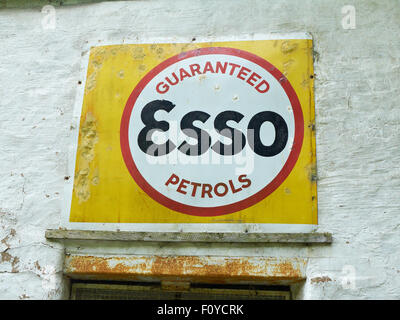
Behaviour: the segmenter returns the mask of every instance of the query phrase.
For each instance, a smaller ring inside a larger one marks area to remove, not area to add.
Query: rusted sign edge
[[[329,233],[219,233],[221,232],[207,233],[177,232],[139,232],[117,231],[77,230],[53,229],[48,229],[45,234],[45,238],[53,240],[96,240],[119,241],[143,241],[166,242],[204,242],[221,243],[225,242],[256,243],[289,243],[312,244],[328,244],[332,243],[332,235]]]
[[[64,263],[64,274],[72,278],[83,279],[106,279],[110,280],[153,281],[182,281],[216,283],[280,283],[284,282],[291,283],[302,281],[306,279],[306,272],[307,260],[300,258],[247,257],[198,256],[137,256],[133,255],[125,256],[102,256],[67,254]]]

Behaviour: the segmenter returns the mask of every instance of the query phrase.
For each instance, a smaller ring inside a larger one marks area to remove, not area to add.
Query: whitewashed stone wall
[[[296,299],[400,299],[400,134],[400,3],[396,0],[370,1],[296,1],[217,1],[203,0],[199,1],[117,1],[55,8],[55,21],[51,19],[52,10],[41,13],[41,7],[30,9],[0,9],[0,295],[0,299],[60,299],[68,297],[68,283],[62,278],[63,245],[45,240],[44,233],[47,228],[57,228],[59,224],[68,157],[73,106],[80,79],[81,57],[93,43],[143,40],[150,37],[182,37],[190,40],[197,36],[243,36],[256,33],[310,32],[314,38],[315,54],[315,90],[318,176],[319,232],[332,232],[335,241],[331,246],[295,247],[270,245],[266,246],[202,245],[195,247],[188,245],[131,245],[123,251],[147,254],[217,254],[309,257],[306,283],[293,289]],[[356,21],[353,26],[348,11],[341,12],[344,5],[354,5]]]

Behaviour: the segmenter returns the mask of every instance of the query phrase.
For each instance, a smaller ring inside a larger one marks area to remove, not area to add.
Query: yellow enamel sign
[[[69,222],[100,223],[168,223],[172,224],[195,223],[317,225],[317,200],[316,195],[312,39],[287,39],[181,43],[131,44],[91,47],[82,104]]]

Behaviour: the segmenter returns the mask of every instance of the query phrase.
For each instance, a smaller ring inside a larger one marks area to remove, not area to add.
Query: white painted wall
[[[309,257],[306,284],[295,289],[295,299],[400,299],[400,122],[400,43],[398,37],[400,21],[400,6],[397,0],[365,1],[216,1],[122,1],[56,8],[55,29],[44,29],[42,23],[45,16],[40,9],[0,9],[0,299],[58,299],[68,297],[67,283],[62,278],[63,245],[46,241],[43,234],[47,228],[58,228],[67,166],[73,107],[76,93],[79,87],[81,58],[92,43],[142,40],[149,37],[184,37],[189,40],[198,36],[240,36],[255,33],[310,32],[314,37],[316,78],[315,87],[319,210],[319,232],[332,232],[335,242],[330,246],[311,246],[200,245],[195,247],[188,244],[173,245],[135,244],[128,247],[117,243],[98,250],[94,244],[72,243],[68,250],[76,252],[121,252],[141,254],[195,254],[248,256]],[[342,7],[348,3],[356,8],[356,29],[342,29]],[[345,284],[348,277],[351,285]]]

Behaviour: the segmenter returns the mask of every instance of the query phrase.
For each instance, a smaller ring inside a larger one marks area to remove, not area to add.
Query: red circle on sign
[[[128,99],[122,115],[120,130],[120,142],[122,155],[128,170],[135,181],[151,198],[170,209],[183,213],[195,216],[214,216],[223,215],[243,210],[257,203],[265,198],[278,188],[291,172],[299,156],[303,142],[304,130],[304,124],[303,115],[300,103],[296,94],[293,88],[285,76],[276,68],[266,60],[256,55],[243,50],[225,47],[207,47],[180,53],[162,62],[145,75],[134,89]],[[271,182],[258,192],[247,198],[231,204],[214,207],[199,207],[187,205],[168,198],[153,188],[144,178],[137,168],[132,156],[128,138],[129,124],[131,113],[137,99],[142,91],[153,78],[166,68],[175,63],[188,58],[203,55],[214,55],[216,54],[231,55],[246,59],[260,66],[272,75],[281,85],[289,99],[293,110],[295,126],[295,134],[292,149],[286,162],[281,170]]]

